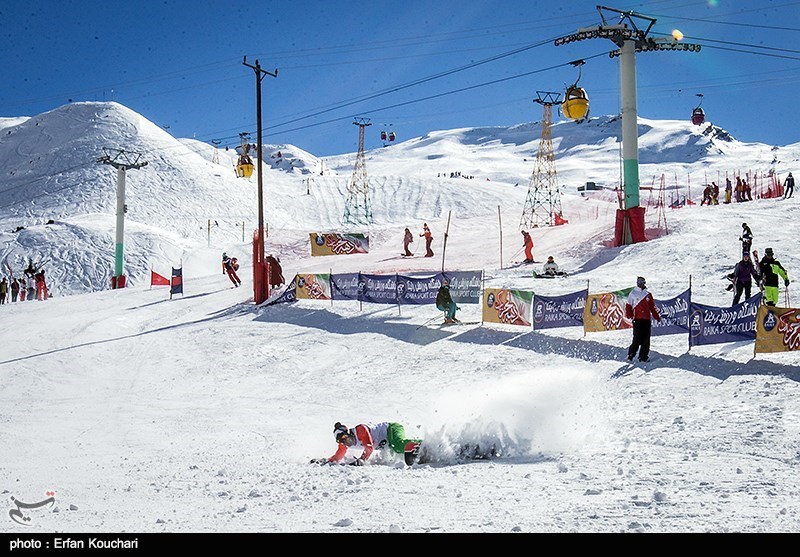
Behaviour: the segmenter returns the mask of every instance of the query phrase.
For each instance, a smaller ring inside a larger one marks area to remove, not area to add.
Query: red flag
[[[169,286],[171,281],[167,278],[151,270],[151,286],[155,286],[164,285]]]

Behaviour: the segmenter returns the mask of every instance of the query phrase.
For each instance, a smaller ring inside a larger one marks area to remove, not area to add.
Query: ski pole
[[[426,325],[430,323],[436,319],[438,319],[438,315],[426,321],[422,324],[420,325],[416,328],[417,330]]]

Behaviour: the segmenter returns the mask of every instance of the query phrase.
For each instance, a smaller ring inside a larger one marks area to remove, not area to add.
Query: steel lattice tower
[[[359,135],[358,148],[352,176],[348,190],[349,195],[345,205],[344,220],[345,224],[362,224],[366,225],[372,223],[372,214],[370,200],[369,184],[368,179],[365,160],[364,143],[365,127],[371,125],[368,119],[360,118],[352,123],[359,126]]]
[[[543,105],[543,114],[541,138],[534,170],[531,177],[527,196],[520,223],[520,229],[527,230],[543,225],[548,226],[554,226],[556,215],[561,216],[562,212],[551,136],[552,116],[552,106],[560,104],[560,93],[537,91],[538,98],[533,101]]]

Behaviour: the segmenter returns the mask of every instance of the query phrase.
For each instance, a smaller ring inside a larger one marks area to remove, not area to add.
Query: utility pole
[[[103,148],[105,155],[97,159],[97,162],[111,165],[117,169],[117,193],[116,222],[115,255],[115,267],[112,279],[112,289],[124,288],[126,281],[123,272],[124,219],[127,208],[125,201],[125,178],[127,169],[138,169],[147,165],[148,161],[141,161],[142,154],[116,149]]]
[[[254,302],[259,304],[266,300],[269,294],[268,270],[265,258],[264,215],[263,198],[263,167],[261,158],[262,150],[262,103],[261,82],[268,75],[276,78],[278,73],[277,67],[273,73],[262,69],[257,59],[254,66],[247,63],[246,56],[243,57],[243,65],[253,69],[256,77],[257,148],[258,161],[257,174],[258,209],[258,218],[257,245],[254,251],[253,271],[254,275]]]
[[[647,36],[657,19],[628,11],[624,11],[597,5],[602,24],[597,26],[579,29],[576,33],[556,39],[553,43],[557,46],[588,39],[602,38],[611,40],[619,49],[608,53],[611,58],[620,57],[620,78],[622,109],[622,144],[624,205],[617,212],[615,231],[615,245],[619,246],[646,241],[644,221],[644,208],[640,207],[638,145],[637,127],[638,123],[637,104],[635,53],[653,51],[677,51],[700,52],[701,45],[680,42],[679,38],[663,39],[655,39]],[[610,24],[606,21],[605,12],[611,12],[618,15],[619,23]],[[636,21],[647,24],[646,28],[640,28]]]

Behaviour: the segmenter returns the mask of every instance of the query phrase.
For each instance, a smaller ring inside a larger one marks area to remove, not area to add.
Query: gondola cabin
[[[572,120],[581,121],[588,115],[589,107],[589,102],[588,97],[584,89],[576,86],[570,86],[565,93],[565,99],[561,106],[562,112],[564,116]]]
[[[703,109],[698,107],[693,110],[691,119],[694,125],[700,125],[704,123],[705,119],[705,115]]]
[[[254,166],[251,159],[248,155],[240,155],[237,162],[236,171],[237,177],[244,178],[250,178],[252,175],[254,170]]]
[[[386,131],[381,131],[380,138],[382,141],[386,141],[387,139],[387,135]]]
[[[395,133],[392,130],[390,133],[389,131],[388,138],[390,142],[391,142],[395,141],[396,137]]]

